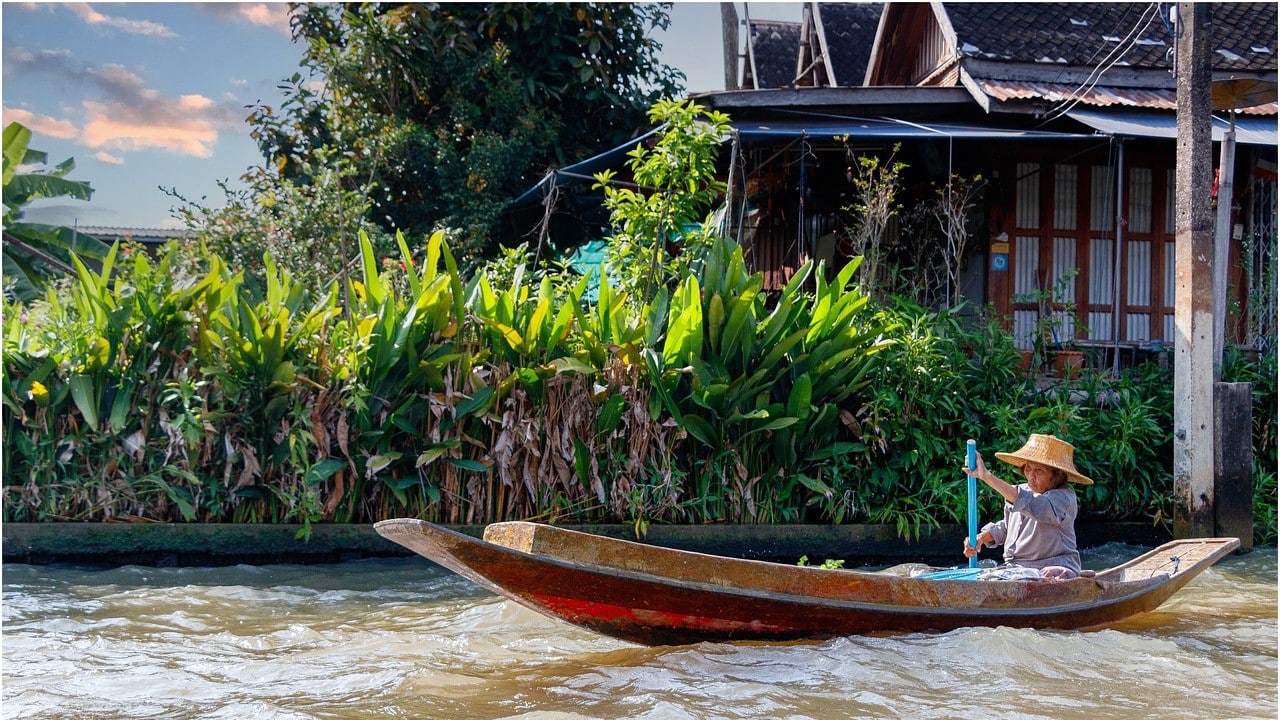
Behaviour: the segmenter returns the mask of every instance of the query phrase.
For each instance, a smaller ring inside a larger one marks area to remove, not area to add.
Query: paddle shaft
[[[977,481],[974,476],[968,474],[968,524],[970,545],[978,550]],[[977,454],[975,440],[969,439],[966,444],[966,458],[967,466],[970,471],[976,470]],[[969,568],[976,568],[978,564],[978,557],[976,553],[969,560]]]

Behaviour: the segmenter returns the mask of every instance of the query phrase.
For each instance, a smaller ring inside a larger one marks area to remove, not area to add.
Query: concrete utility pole
[[[1174,534],[1181,538],[1214,535],[1214,418],[1213,213],[1210,202],[1212,175],[1211,106],[1211,51],[1210,4],[1197,2],[1179,2],[1176,26],[1177,114],[1176,213],[1176,262],[1174,414],[1174,487],[1175,503]]]
[[[722,23],[722,39],[723,45],[725,90],[738,90],[739,37],[738,33],[739,21],[735,3],[731,2],[720,2]]]

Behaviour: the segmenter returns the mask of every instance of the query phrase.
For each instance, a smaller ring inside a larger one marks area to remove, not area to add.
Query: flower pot
[[[1238,350],[1240,354],[1240,358],[1245,362],[1252,364],[1258,363],[1260,357],[1260,353],[1259,349],[1254,347],[1238,346]]]
[[[1016,369],[1022,373],[1028,373],[1032,371],[1034,360],[1034,350],[1019,350],[1020,357],[1016,365]]]
[[[1053,352],[1052,366],[1054,372],[1059,378],[1072,379],[1079,376],[1084,366],[1084,355],[1082,351],[1062,350]]]

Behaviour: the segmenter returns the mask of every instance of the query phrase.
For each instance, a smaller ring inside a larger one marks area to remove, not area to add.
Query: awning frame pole
[[[1120,310],[1121,272],[1124,219],[1125,213],[1123,209],[1125,164],[1124,138],[1117,138],[1117,151],[1115,237],[1115,243],[1112,278],[1113,284],[1112,330],[1113,357],[1112,364],[1113,374],[1118,378],[1120,367]]]
[[[808,151],[808,135],[807,132],[801,134],[800,150],[800,170],[798,204],[796,254],[793,260],[798,268],[800,264],[800,259],[804,256],[805,250],[806,223],[807,219],[805,197],[807,174],[806,156]]]
[[[1232,217],[1232,208],[1234,200],[1234,183],[1236,140],[1235,133],[1235,111],[1231,110],[1231,127],[1223,135],[1220,146],[1219,175],[1215,224],[1212,287],[1213,296],[1212,303],[1214,320],[1213,347],[1213,382],[1221,382],[1228,314],[1227,309],[1227,276],[1233,228]]]
[[[720,230],[722,235],[728,236],[733,223],[733,205],[735,197],[735,177],[740,149],[739,135],[736,131],[731,131],[732,138],[731,151],[727,181],[724,218]]]

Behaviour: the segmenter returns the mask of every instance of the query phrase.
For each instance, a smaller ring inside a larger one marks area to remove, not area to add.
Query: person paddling
[[[1074,525],[1078,510],[1077,497],[1067,483],[1093,484],[1092,480],[1079,472],[1073,462],[1074,446],[1052,435],[1032,434],[1022,447],[1014,453],[996,452],[996,458],[1018,468],[1027,482],[1013,486],[988,470],[980,453],[973,471],[965,467],[964,471],[997,491],[1005,500],[1004,517],[983,527],[976,537],[980,546],[1004,546],[1004,558],[1007,565],[1039,570],[1046,578],[1069,579],[1080,575],[1081,565]],[[964,543],[964,556],[971,557],[978,553],[966,536]]]

